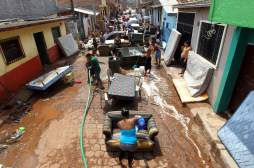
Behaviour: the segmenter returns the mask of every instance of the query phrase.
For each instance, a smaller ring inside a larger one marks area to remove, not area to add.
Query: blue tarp
[[[236,162],[241,168],[253,168],[254,166],[254,91],[252,91],[247,97],[234,114],[226,124],[219,130],[218,135],[221,140]]]

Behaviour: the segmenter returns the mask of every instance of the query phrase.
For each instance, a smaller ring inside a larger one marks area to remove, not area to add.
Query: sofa
[[[159,131],[156,124],[155,120],[152,115],[152,113],[145,112],[141,111],[130,111],[130,117],[132,117],[136,115],[138,115],[142,116],[145,120],[147,125],[145,130],[140,130],[136,132],[138,140],[137,143],[137,151],[152,151],[155,144],[155,137],[158,135]],[[120,131],[117,127],[117,122],[123,119],[122,114],[121,116],[121,111],[111,111],[107,113],[106,112],[105,116],[103,128],[103,133],[105,136],[105,140],[106,146],[108,151],[119,151],[120,149],[120,143],[119,139],[120,135]]]

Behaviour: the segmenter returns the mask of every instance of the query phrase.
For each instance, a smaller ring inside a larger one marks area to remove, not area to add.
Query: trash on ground
[[[11,144],[16,142],[22,137],[25,132],[25,127],[19,127],[14,133],[10,135],[11,136],[7,138],[6,142],[7,144]]]
[[[9,147],[7,146],[9,145],[1,144],[0,144],[0,153]]]

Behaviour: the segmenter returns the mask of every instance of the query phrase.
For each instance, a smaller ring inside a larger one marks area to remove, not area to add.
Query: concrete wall
[[[194,50],[196,50],[197,45],[197,41],[199,29],[199,24],[200,20],[208,20],[208,18],[209,8],[195,8],[193,9],[179,9],[179,13],[180,12],[195,13],[195,17],[194,21],[193,30],[192,34],[191,45]]]
[[[164,21],[164,26],[162,28],[162,40],[166,42],[168,41],[171,31],[174,28],[176,28],[176,23],[177,15],[168,15],[168,13],[166,13],[166,12],[163,8],[162,21],[163,23]],[[165,17],[165,21],[164,19]],[[168,28],[167,26],[168,24]]]
[[[0,20],[14,18],[20,18],[24,19],[29,18],[34,18],[46,16],[50,15],[55,14],[58,12],[58,8],[57,8],[55,0],[0,0]]]
[[[223,75],[226,62],[232,40],[233,34],[235,30],[235,27],[233,26],[228,26],[226,32],[227,30],[226,35],[224,41],[223,48],[221,54],[220,59],[216,68],[214,72],[214,74],[212,80],[208,89],[209,98],[209,102],[213,105],[215,103],[219,89],[221,81]]]
[[[215,103],[216,99],[219,89],[221,81],[224,71],[226,60],[229,52],[230,46],[232,39],[233,33],[235,29],[235,27],[233,26],[227,26],[226,34],[225,37],[221,54],[219,57],[219,61],[217,67],[215,67],[215,70],[210,84],[208,89],[209,101],[212,106]],[[179,10],[179,12],[191,12],[195,13],[195,16],[193,28],[191,43],[193,50],[196,52],[198,41],[198,37],[200,24],[200,20],[208,20],[209,8],[196,8],[194,9],[189,9]]]

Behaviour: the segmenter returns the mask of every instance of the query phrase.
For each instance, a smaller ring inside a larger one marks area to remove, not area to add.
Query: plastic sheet
[[[77,44],[72,35],[73,34],[68,34],[68,35],[58,38],[58,43],[63,52],[66,57],[68,57],[72,56],[80,51],[79,50],[79,49]]]
[[[184,78],[187,84],[189,92],[190,92],[191,96],[195,97],[199,96],[205,92],[210,83],[213,73],[214,70],[212,66],[208,63],[200,58],[202,56],[200,56],[192,51],[190,51],[187,63],[187,67],[185,72],[184,74]]]

